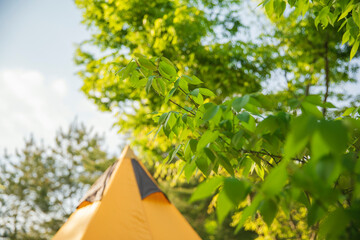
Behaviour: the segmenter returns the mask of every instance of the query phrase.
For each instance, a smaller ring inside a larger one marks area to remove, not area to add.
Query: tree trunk
[[[328,50],[328,40],[327,38],[324,45],[325,49],[324,59],[325,63],[325,75],[326,87],[324,99],[323,101],[324,105],[322,111],[324,118],[326,115],[326,113],[327,109],[325,105],[326,104],[329,93],[330,79],[329,67]]]

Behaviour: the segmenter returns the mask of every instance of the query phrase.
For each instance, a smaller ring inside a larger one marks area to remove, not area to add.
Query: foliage
[[[74,122],[67,131],[61,129],[57,132],[54,145],[37,144],[33,138],[26,140],[24,148],[13,156],[6,155],[0,159],[0,236],[9,239],[49,239],[60,227],[73,211],[86,189],[115,159],[102,150],[103,138],[95,134],[84,126]]]
[[[131,62],[118,73],[119,81],[132,81],[140,93],[144,88],[135,84],[141,81],[145,82],[147,93],[153,92],[162,97],[165,106],[169,102],[177,106],[179,110],[153,114],[153,119],[159,124],[153,135],[161,134],[176,142],[177,146],[169,154],[166,160],[171,162],[175,155],[182,161],[182,171],[185,176],[190,177],[198,168],[209,180],[200,185],[192,197],[192,201],[199,200],[217,193],[216,207],[219,223],[233,210],[241,212],[234,220],[238,230],[242,228],[249,217],[255,217],[257,212],[269,227],[277,215],[283,212],[286,218],[290,218],[290,214],[293,209],[304,208],[307,214],[307,226],[321,239],[342,238],[352,239],[360,236],[358,218],[360,203],[358,194],[360,187],[358,179],[360,163],[359,158],[359,136],[360,120],[358,119],[359,109],[352,109],[351,113],[336,119],[324,118],[318,107],[325,107],[320,95],[313,95],[292,99],[288,102],[279,102],[271,96],[256,93],[228,99],[218,105],[208,99],[215,94],[211,90],[197,86],[203,82],[195,76],[184,75],[165,57],[150,58],[137,54]],[[179,103],[174,101],[176,95],[183,95],[187,99]],[[143,62],[151,62],[151,66]],[[329,108],[332,104],[325,103]]]
[[[244,230],[240,231],[236,234],[234,234],[234,227],[229,226],[232,221],[231,216],[225,217],[223,224],[219,225],[216,219],[216,215],[213,207],[207,207],[211,204],[212,198],[210,197],[201,201],[189,204],[188,200],[196,188],[198,182],[196,178],[193,178],[190,182],[178,183],[176,185],[170,184],[170,182],[165,180],[159,182],[162,190],[165,191],[170,200],[178,209],[196,231],[202,239],[213,240],[220,240],[225,239],[229,240],[234,239],[255,239],[257,235],[254,229]]]
[[[82,10],[84,19],[83,23],[93,31],[92,38],[80,45],[76,53],[75,60],[81,67],[79,74],[83,81],[82,91],[103,111],[119,112],[116,125],[120,128],[122,133],[130,133],[132,143],[137,146],[142,146],[139,150],[147,153],[142,155],[148,161],[161,160],[163,152],[167,152],[173,147],[166,141],[149,142],[146,134],[152,130],[154,126],[153,122],[148,117],[149,113],[160,110],[161,102],[153,92],[145,95],[145,82],[137,82],[138,86],[144,86],[143,94],[136,94],[132,89],[133,81],[124,81],[120,82],[113,76],[130,60],[128,52],[136,52],[149,55],[162,55],[174,60],[174,64],[182,71],[206,80],[216,91],[215,101],[220,103],[224,96],[230,96],[243,92],[255,92],[260,90],[261,82],[270,76],[271,70],[275,67],[274,62],[271,58],[272,50],[265,45],[248,40],[240,40],[237,35],[248,35],[248,30],[241,22],[242,3],[230,0],[210,1],[174,0],[159,0],[146,2],[137,0],[117,1],[108,1],[76,0],[76,4]]]
[[[333,28],[335,25],[338,31],[343,31],[342,40],[342,44],[348,43],[351,47],[350,60],[355,56],[359,48],[360,40],[360,5],[359,1],[349,0],[334,1],[320,0],[311,1],[307,0],[291,0],[287,1],[283,0],[265,0],[260,4],[265,7],[267,15],[272,19],[282,18],[283,14],[287,14],[286,9],[287,6],[294,10],[290,13],[295,17],[304,16],[307,14],[315,15],[316,16],[314,24],[318,29],[320,25],[324,29],[331,25]],[[338,22],[342,25],[336,23]]]

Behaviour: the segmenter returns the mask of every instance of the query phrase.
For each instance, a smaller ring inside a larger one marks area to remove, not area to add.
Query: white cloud
[[[120,137],[117,135],[115,130],[110,130],[113,120],[111,114],[105,114],[97,111],[95,106],[88,101],[85,97],[81,95],[77,88],[70,84],[64,79],[45,76],[41,72],[32,70],[6,69],[0,71],[0,149],[7,148],[11,152],[16,148],[22,147],[24,143],[23,139],[33,133],[36,139],[44,139],[46,143],[52,143],[56,130],[60,127],[67,127],[76,117],[87,125],[94,126],[95,131],[107,134],[107,142],[110,150],[115,151],[117,146],[120,142]]]
[[[67,93],[67,85],[65,80],[63,79],[57,79],[53,81],[51,85],[52,89],[61,97],[65,97]]]

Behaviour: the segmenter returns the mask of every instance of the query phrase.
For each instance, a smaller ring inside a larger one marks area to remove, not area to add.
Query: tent
[[[119,160],[107,169],[104,173],[93,185],[81,200],[79,205],[69,218],[52,239],[57,240],[86,239],[104,239],[109,240],[114,239],[133,240],[131,239],[142,240],[182,240],[201,239],[181,214],[169,201],[165,194],[160,190],[155,181],[143,165],[139,162],[131,149],[126,147]]]

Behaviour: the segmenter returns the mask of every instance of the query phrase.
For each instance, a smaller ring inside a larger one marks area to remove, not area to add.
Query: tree
[[[350,60],[355,56],[358,50],[360,42],[360,3],[353,0],[330,1],[318,0],[313,1],[305,0],[292,0],[288,1],[282,0],[265,0],[260,4],[265,7],[267,13],[272,19],[281,17],[284,13],[287,5],[294,10],[291,14],[296,18],[308,14],[315,16],[314,26],[315,25],[317,29],[319,26],[325,29],[330,25],[334,27],[337,24],[336,28],[341,31],[345,25],[345,31],[343,31],[342,40],[342,44],[348,42],[351,47]],[[336,23],[338,22],[342,25]]]
[[[60,227],[73,211],[84,192],[93,182],[115,159],[102,149],[104,140],[101,136],[92,133],[92,129],[87,129],[84,125],[74,122],[67,131],[60,129],[56,135],[54,145],[37,144],[33,137],[27,140],[24,147],[21,151],[17,151],[15,156],[5,155],[0,161],[0,229],[1,237],[12,239],[49,239]]]
[[[151,1],[146,3],[137,0],[121,1],[106,1],[76,0],[76,4],[82,10],[85,24],[94,31],[92,38],[82,43],[76,53],[75,60],[83,69],[78,73],[84,82],[82,91],[104,111],[119,111],[117,124],[123,132],[131,132],[135,145],[142,146],[141,151],[148,151],[142,155],[150,161],[154,158],[160,160],[159,155],[170,150],[171,145],[165,141],[160,144],[149,142],[146,134],[155,127],[147,114],[159,110],[160,103],[155,93],[145,94],[145,88],[142,94],[135,94],[132,89],[134,83],[128,80],[120,83],[114,76],[131,58],[128,53],[139,53],[147,55],[162,55],[174,61],[180,71],[186,71],[190,74],[206,80],[209,85],[214,86],[218,95],[229,96],[243,92],[255,92],[260,90],[260,83],[269,76],[274,65],[267,47],[247,41],[242,41],[236,38],[237,33],[246,33],[248,29],[241,24],[238,11],[242,8],[242,4],[228,0],[214,2],[205,0],[201,1]],[[100,50],[101,54],[93,54],[90,50],[94,48]],[[144,87],[147,83],[141,80],[138,84]],[[214,101],[222,100],[213,95]],[[136,108],[135,112],[129,109]]]
[[[353,97],[343,93],[331,91],[345,82],[356,82],[356,74],[360,65],[355,62],[349,62],[350,48],[341,44],[341,36],[337,31],[338,24],[322,29],[316,29],[314,24],[315,18],[310,12],[302,19],[298,19],[290,12],[288,17],[273,18],[275,29],[275,33],[268,37],[275,42],[275,47],[280,52],[277,65],[281,68],[288,85],[288,88],[284,91],[288,93],[290,98],[296,96],[322,93],[323,99],[323,103],[326,104],[330,97],[336,102],[347,101],[345,102],[354,101]],[[327,108],[325,105],[322,110],[324,117],[326,114]]]
[[[221,105],[202,100],[204,96],[213,96],[212,91],[206,88],[195,88],[202,82],[196,78],[179,74],[174,65],[164,57],[148,59],[139,55],[120,72],[120,80],[139,75],[146,79],[149,87],[153,91],[164,97],[164,105],[176,92],[188,96],[188,102],[176,103],[180,110],[158,114],[153,118],[158,124],[158,130],[155,134],[161,133],[171,140],[177,136],[178,145],[169,154],[166,160],[170,163],[176,155],[182,163],[178,170],[183,169],[185,176],[192,176],[198,168],[209,180],[200,185],[192,197],[192,202],[211,196],[220,189],[217,195],[216,208],[218,220],[221,224],[231,210],[237,209],[241,215],[235,218],[238,231],[247,220],[258,212],[265,223],[270,227],[275,217],[282,213],[286,220],[290,218],[290,212],[305,209],[308,227],[305,232],[309,238],[317,236],[321,239],[352,239],[360,236],[360,227],[357,215],[360,208],[358,191],[360,186],[358,180],[360,163],[359,158],[360,119],[358,119],[359,109],[349,109],[338,119],[325,119],[318,107],[325,107],[320,95],[310,95],[294,101],[299,101],[299,105],[291,107],[277,108],[282,103],[270,96],[259,94],[253,94],[226,100]],[[152,62],[157,69],[150,68],[142,58]],[[165,87],[159,88],[158,81],[163,81]],[[133,79],[134,82],[141,81],[140,78]],[[189,109],[186,104],[193,105]]]
[[[111,110],[118,107],[123,108],[115,119],[124,132],[131,132],[131,140],[140,152],[153,150],[152,160],[156,161],[157,171],[166,172],[180,181],[197,177],[210,179],[200,185],[192,197],[192,201],[213,197],[210,207],[215,206],[219,224],[231,213],[234,220],[232,224],[239,230],[242,226],[256,231],[260,237],[287,238],[341,237],[350,239],[360,234],[356,217],[351,213],[358,211],[357,183],[358,169],[358,108],[336,109],[326,114],[333,105],[329,103],[330,83],[350,81],[354,78],[348,71],[354,67],[345,60],[349,54],[354,57],[354,50],[339,45],[340,38],[335,28],[316,30],[317,22],[325,23],[316,10],[320,5],[312,4],[309,11],[301,21],[296,17],[308,10],[301,0],[290,2],[296,9],[288,16],[282,17],[285,1],[264,1],[266,12],[276,22],[274,33],[269,39],[278,45],[261,43],[256,45],[239,39],[230,34],[231,41],[225,43],[215,30],[217,26],[224,32],[230,31],[227,25],[212,16],[218,9],[206,1],[164,1],[152,3],[155,8],[145,9],[136,1],[77,1],[78,6],[84,10],[84,22],[98,32],[92,39],[92,44],[111,54],[102,58],[79,50],[77,54],[77,63],[84,67],[80,74],[84,81],[83,92],[103,110]],[[273,79],[282,77],[286,73],[289,78],[289,89],[264,95],[260,93],[260,85],[253,89],[254,83],[263,83],[271,74]],[[227,1],[221,1],[220,10],[226,16],[234,7]],[[215,44],[210,44],[201,37],[211,33]],[[182,42],[173,41],[168,32],[174,32]],[[314,88],[323,84],[326,88],[323,94]],[[177,28],[177,17],[183,20],[183,28]],[[351,20],[346,20],[347,28],[351,28]],[[190,19],[191,13],[202,13]],[[243,27],[238,27],[233,31],[243,31]],[[128,110],[132,104],[135,110]],[[147,12],[149,16],[138,12]]]

